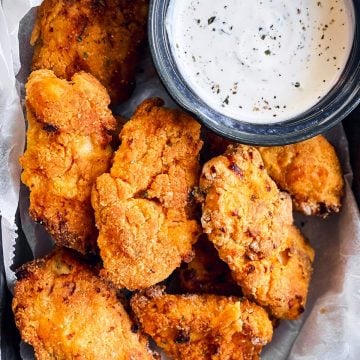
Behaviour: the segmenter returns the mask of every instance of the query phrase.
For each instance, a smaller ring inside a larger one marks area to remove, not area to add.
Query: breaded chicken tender
[[[260,259],[269,255],[280,246],[283,240],[287,235],[287,228],[293,223],[291,198],[285,193],[280,192],[265,170],[260,154],[255,148],[243,145],[236,147],[230,146],[224,155],[212,159],[204,165],[200,181],[200,189],[206,196],[203,209],[202,220],[203,227],[209,238],[216,246],[220,245],[224,250],[228,248],[233,252],[252,260]]]
[[[236,283],[231,276],[231,272],[227,264],[220,259],[217,251],[212,243],[211,243],[204,234],[199,239],[194,246],[195,258],[189,263],[183,263],[180,268],[176,271],[174,280],[172,281],[177,282],[181,292],[186,293],[212,294],[223,295],[232,295],[241,296],[242,294],[240,287]]]
[[[297,319],[304,311],[307,299],[309,284],[312,273],[312,265],[314,258],[314,251],[304,238],[301,233],[295,226],[291,226],[288,233],[287,237],[281,246],[273,252],[272,256],[260,260],[248,261],[242,269],[242,273],[236,275],[238,282],[242,284],[244,293],[248,297],[267,309],[274,318]]]
[[[95,275],[88,266],[78,260],[70,250],[58,250],[46,258],[32,262],[22,267],[17,273],[18,280],[15,286],[15,293],[12,306],[15,317],[16,324],[23,340],[33,346],[37,360],[64,359],[87,359],[92,360],[99,359],[137,360],[154,359],[153,355],[148,349],[146,340],[133,331],[134,325],[118,300],[114,289]]]
[[[148,0],[44,0],[37,13],[37,18],[30,42],[35,46],[32,69],[51,69],[59,77],[69,80],[77,72],[82,70],[91,73],[107,88],[113,103],[125,100],[129,97],[134,86],[135,69],[138,61],[140,48],[146,37],[146,30],[148,7]]]
[[[119,287],[124,287],[130,290],[146,288],[167,278],[182,261],[190,261],[193,255],[192,247],[200,233],[201,228],[197,221],[193,219],[193,209],[189,202],[192,189],[198,184],[199,167],[198,154],[202,145],[200,138],[200,125],[184,112],[163,108],[161,99],[150,99],[141,104],[130,121],[124,126],[120,134],[121,146],[115,155],[110,174],[104,174],[97,179],[92,194],[92,204],[95,210],[96,223],[99,229],[98,244],[104,267],[102,274]]]
[[[131,300],[131,306],[144,331],[151,336],[160,347],[174,360],[253,360],[258,359],[263,346],[271,341],[273,330],[272,325],[265,310],[247,300],[242,300],[236,297],[223,297],[212,295],[168,295],[163,293],[160,288],[152,288],[143,293],[136,294]]]
[[[236,147],[230,146],[224,155],[214,158],[204,165],[200,181],[200,189],[205,195],[202,219],[203,229],[218,250],[220,258],[228,264],[233,273],[234,278],[242,288],[244,294],[268,309],[274,317],[292,319],[297,318],[304,309],[311,272],[311,265],[313,258],[313,251],[305,242],[301,235],[293,228],[292,205],[289,195],[280,192],[266,171],[259,152],[253,147],[240,145]]]
[[[75,249],[81,253],[94,252],[96,247],[97,231],[95,227],[94,214],[90,201],[92,186],[98,176],[109,170],[112,151],[109,145],[111,137],[107,134],[115,128],[115,121],[108,107],[110,100],[105,88],[92,76],[86,73],[79,73],[74,75],[71,82],[57,78],[51,70],[38,70],[31,74],[26,86],[26,103],[28,124],[27,141],[27,150],[20,160],[23,170],[21,178],[23,183],[30,188],[30,215],[34,220],[43,224],[52,236],[57,244]]]
[[[278,147],[260,147],[259,150],[261,154],[266,168],[269,174],[282,190],[286,191],[292,196],[295,208],[307,215],[320,215],[325,216],[332,212],[339,212],[341,205],[341,198],[343,193],[344,183],[340,163],[335,151],[331,144],[322,136],[318,136],[308,140],[296,144]]]

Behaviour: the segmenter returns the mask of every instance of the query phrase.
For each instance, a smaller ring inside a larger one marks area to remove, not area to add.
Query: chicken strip
[[[12,306],[15,317],[16,324],[21,334],[22,339],[33,346],[37,360],[64,359],[102,359],[135,360],[154,359],[153,355],[148,349],[146,340],[135,331],[136,327],[131,321],[117,297],[114,289],[95,275],[88,266],[78,260],[70,250],[58,250],[44,259],[35,261],[24,266],[17,273],[18,280],[15,286],[15,293]]]
[[[174,360],[206,360],[210,359],[225,360],[253,360],[258,359],[263,346],[271,341],[273,329],[267,314],[262,308],[246,300],[242,300],[236,297],[223,297],[212,295],[165,295],[160,288],[152,288],[143,293],[136,294],[131,300],[131,306],[144,331],[151,336],[160,347]]]
[[[111,137],[107,134],[115,128],[115,121],[108,107],[110,100],[105,88],[91,75],[84,73],[75,74],[70,82],[58,79],[51,70],[38,70],[31,74],[26,86],[26,103],[28,124],[27,141],[27,149],[20,162],[24,170],[20,179],[30,188],[30,214],[34,220],[43,224],[52,236],[57,244],[75,249],[81,253],[94,252],[96,247],[97,231],[95,227],[94,214],[90,201],[92,186],[97,177],[109,169],[112,152],[110,145]]]
[[[282,190],[286,191],[292,196],[295,209],[307,215],[320,215],[325,216],[332,212],[339,212],[341,205],[341,198],[343,193],[344,183],[340,163],[335,151],[331,144],[322,136],[318,136],[309,140],[295,144],[280,147],[260,147],[259,150],[261,154],[266,168],[269,174]]]
[[[73,75],[81,70],[91,73],[106,87],[114,103],[126,100],[130,95],[134,85],[135,72],[141,46],[145,40],[148,8],[148,0],[44,0],[37,13],[37,18],[31,39],[31,44],[35,46],[32,69],[51,69],[59,77],[70,80]]]
[[[254,300],[260,305],[266,308],[273,317],[281,319],[297,319],[304,311],[307,299],[309,285],[312,273],[312,265],[314,258],[314,251],[304,238],[300,232],[295,226],[291,226],[287,237],[281,246],[269,257],[260,260],[248,261],[242,269],[242,273],[237,275],[238,282],[242,284],[244,293],[248,297]]]
[[[204,165],[200,181],[200,190],[206,195],[202,217],[202,222],[205,233],[209,234],[209,238],[215,245],[232,251],[251,260],[260,259],[269,255],[280,246],[283,240],[287,235],[287,228],[293,223],[291,198],[286,194],[279,191],[276,185],[267,174],[259,153],[255,148],[243,145],[236,147],[229,146],[225,155],[214,158]]]
[[[228,264],[233,273],[234,278],[242,288],[244,294],[267,308],[274,317],[290,319],[297,318],[304,309],[311,273],[311,264],[313,260],[313,251],[293,226],[291,198],[286,194],[280,192],[265,170],[260,154],[255,148],[241,145],[234,148],[230,146],[225,154],[211,160],[204,166],[200,181],[200,187],[205,196],[202,219],[203,228],[219,252],[220,258]]]
[[[130,290],[146,288],[167,278],[182,261],[190,261],[193,255],[192,247],[201,231],[200,225],[194,218],[193,209],[190,203],[192,188],[197,185],[199,170],[198,154],[202,145],[200,138],[200,125],[184,112],[163,108],[161,99],[150,99],[141,104],[130,121],[123,128],[120,134],[121,146],[115,155],[110,174],[104,174],[97,179],[92,194],[92,202],[99,231],[98,245],[104,266],[103,276],[115,283],[119,287],[124,287]]]
[[[232,295],[241,296],[242,294],[240,287],[236,283],[231,276],[231,272],[227,264],[220,259],[217,251],[212,243],[203,234],[194,246],[195,256],[193,260],[189,263],[183,263],[179,269],[178,268],[175,274],[175,278],[171,281],[178,285],[180,292],[185,293],[214,294],[221,295]]]

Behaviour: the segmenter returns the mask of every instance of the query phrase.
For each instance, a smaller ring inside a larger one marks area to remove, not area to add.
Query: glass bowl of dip
[[[241,86],[238,78],[230,79],[229,72],[222,79],[218,70],[226,72],[228,68],[233,69],[231,61],[222,63],[224,58],[211,58],[212,54],[221,54],[216,46],[212,49],[206,41],[197,36],[197,41],[186,58],[188,63],[192,57],[195,64],[198,55],[208,53],[207,62],[216,61],[216,65],[205,70],[202,83],[209,86],[207,94],[193,81],[202,69],[198,70],[193,65],[188,72],[182,65],[177,52],[179,45],[177,41],[187,37],[188,41],[194,37],[196,26],[203,26],[202,30],[214,31],[214,37],[223,32],[229,33],[236,25],[231,23],[232,9],[228,20],[219,9],[211,9],[213,2],[203,1],[184,1],[192,4],[207,3],[207,9],[203,8],[198,15],[194,5],[190,13],[175,14],[176,5],[183,0],[151,0],[149,18],[149,41],[154,64],[163,83],[172,97],[181,107],[194,114],[204,125],[220,135],[242,143],[267,146],[282,145],[304,140],[326,131],[345,118],[360,102],[360,1],[341,0],[339,6],[343,5],[347,6],[347,22],[342,16],[342,8],[337,8],[339,17],[329,15],[329,22],[318,22],[317,29],[313,28],[313,34],[319,36],[319,49],[312,48],[312,56],[321,56],[325,53],[326,61],[323,66],[319,66],[315,74],[321,73],[324,78],[323,82],[329,81],[330,85],[317,92],[312,89],[320,84],[309,87],[302,85],[312,79],[307,75],[303,80],[301,76],[291,78],[291,70],[287,79],[288,92],[295,96],[287,96],[287,89],[277,92],[280,87],[277,81],[270,80],[270,85],[259,90],[258,106],[249,107],[248,114],[241,112],[241,99],[246,99],[247,92],[257,95],[257,91],[250,82],[252,72],[248,78],[248,83]],[[266,60],[278,51],[273,46],[291,46],[293,35],[298,33],[296,26],[286,42],[281,43],[281,26],[277,28],[267,19],[260,19],[265,25],[254,24],[254,37],[259,36],[252,42],[236,37],[236,47],[241,49],[241,56],[235,58],[241,66],[243,52],[249,65],[257,64],[260,75],[267,66],[261,64],[262,58]],[[335,44],[331,52],[327,43],[320,42],[329,35],[335,37],[339,31],[327,32],[336,21],[343,27],[351,20],[351,42],[347,44],[337,44],[342,47],[337,50]],[[296,15],[304,32],[310,31],[311,21],[301,16],[307,8],[298,8],[291,2],[294,20]],[[188,27],[183,38],[174,38],[171,21],[180,21],[180,29],[186,23]],[[226,107],[241,87],[243,91],[236,104],[239,109],[238,115],[233,108],[227,112],[221,108]],[[307,87],[313,90],[314,98],[308,107],[296,109],[297,105],[308,93]],[[212,95],[221,93],[216,84],[223,81],[227,90],[217,104]],[[292,60],[286,59],[284,64],[274,57],[278,64],[272,65],[278,72],[279,79],[282,72]],[[283,110],[288,107],[277,98],[279,94],[294,103],[294,111]],[[260,53],[262,57],[253,57],[249,51],[242,51],[246,46]],[[296,90],[303,91],[304,97],[296,97]],[[335,0],[326,0],[325,7],[332,1],[336,6],[339,2]],[[325,64],[330,63],[333,68],[323,71]],[[209,79],[212,72],[218,76],[216,80]],[[218,40],[212,38],[220,46],[227,47]],[[302,43],[299,39],[298,49],[302,51]],[[334,76],[325,79],[332,70]],[[194,50],[200,50],[194,55],[190,52]],[[331,6],[328,11],[333,11],[335,6]],[[229,80],[233,81],[232,86],[228,86]],[[322,6],[321,2],[310,2]],[[342,56],[341,64],[336,60]],[[249,105],[255,99],[249,98]],[[220,1],[224,9],[227,5]],[[259,96],[265,92],[269,93],[265,96]],[[232,0],[228,4],[237,4]],[[253,110],[252,116],[247,116]],[[299,0],[299,4],[305,3]]]

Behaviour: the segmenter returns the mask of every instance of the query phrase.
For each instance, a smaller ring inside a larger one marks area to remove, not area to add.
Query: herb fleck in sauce
[[[300,114],[314,105],[329,92],[339,78],[349,56],[353,40],[354,29],[353,10],[350,0],[328,0],[324,1],[302,0],[229,0],[221,1],[195,0],[171,0],[167,20],[167,28],[172,45],[172,49],[179,69],[191,88],[210,106],[221,113],[236,119],[260,123],[283,121]]]

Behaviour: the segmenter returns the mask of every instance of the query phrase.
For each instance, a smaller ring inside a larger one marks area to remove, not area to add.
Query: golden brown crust
[[[148,0],[45,0],[39,8],[35,25],[32,35],[31,42],[35,47],[32,68],[35,70],[44,68],[53,70],[57,76],[70,80],[75,73],[83,70],[92,74],[108,89],[113,103],[125,100],[129,97],[134,85],[135,70],[139,55],[140,46],[145,41],[148,6]]]
[[[307,215],[320,215],[325,216],[329,213],[334,212],[339,212],[341,205],[341,198],[343,193],[344,183],[340,163],[335,151],[331,144],[322,136],[318,136],[309,140],[295,144],[279,147],[259,148],[265,165],[269,174],[282,190],[289,192],[293,199],[294,207],[300,211]]]
[[[270,311],[274,317],[293,319],[300,315],[306,302],[307,291],[311,273],[311,265],[313,258],[313,251],[305,242],[301,235],[293,226],[291,199],[285,194],[280,192],[265,170],[260,154],[255,148],[242,145],[235,147],[230,146],[225,154],[211,160],[205,164],[200,181],[200,188],[206,194],[203,208],[202,223],[204,230],[219,252],[220,258],[228,264],[233,273],[234,278],[242,288],[245,295],[250,297]]]
[[[112,151],[109,145],[111,138],[107,133],[115,128],[115,121],[108,107],[110,100],[104,88],[94,77],[85,73],[77,73],[72,79],[72,83],[59,79],[50,70],[39,70],[30,75],[26,88],[26,101],[28,125],[27,140],[27,149],[20,162],[24,170],[21,179],[30,188],[30,214],[34,220],[44,224],[58,245],[61,245],[75,249],[82,253],[95,252],[97,232],[90,200],[92,186],[97,177],[109,169]]]
[[[258,147],[263,159],[266,170],[280,189],[287,192],[292,196],[293,204],[295,209],[302,212],[306,215],[319,215],[325,217],[329,214],[335,212],[339,212],[341,207],[341,198],[343,194],[344,184],[342,172],[339,160],[333,147],[324,137],[320,135],[308,140],[291,145],[274,147]],[[202,151],[202,159],[206,161],[225,152],[228,145],[232,144],[236,147],[236,143],[221,137],[210,131],[206,130],[203,135],[205,140],[205,145]]]
[[[273,329],[267,314],[262,308],[246,300],[241,300],[235,297],[223,297],[211,295],[189,295],[185,296],[164,294],[160,288],[151,288],[145,292],[137,294],[131,299],[131,306],[144,331],[152,337],[155,341],[172,359],[181,360],[206,360],[210,359],[219,360],[252,360],[259,359],[259,355],[263,346],[271,341]]]
[[[15,294],[12,305],[15,316],[16,325],[20,331],[22,339],[33,346],[37,360],[64,359],[116,359],[120,360],[143,359],[154,359],[152,353],[148,350],[146,340],[131,330],[135,328],[116,296],[115,290],[94,275],[88,266],[82,263],[68,250],[58,250],[46,258],[25,265],[17,272],[18,280],[15,286]]]
[[[111,280],[119,287],[125,287],[131,290],[145,288],[167,278],[175,268],[179,266],[182,260],[190,261],[192,257],[192,245],[196,240],[200,232],[199,224],[193,219],[189,210],[189,194],[194,186],[197,185],[199,168],[198,155],[202,144],[199,138],[200,126],[197,122],[183,112],[163,108],[160,99],[150,99],[141,104],[132,118],[123,128],[120,135],[121,145],[115,156],[110,174],[104,174],[98,178],[92,193],[92,203],[95,210],[96,221],[100,232],[98,242],[104,265],[103,275]]]
[[[229,146],[228,151],[222,156],[217,157],[211,160],[204,165],[200,181],[200,190],[207,195],[203,208],[202,223],[204,232],[208,234],[209,238],[217,247],[221,246],[222,250],[230,249],[233,256],[245,257],[251,260],[260,259],[272,253],[273,249],[279,247],[286,233],[287,227],[292,224],[292,207],[290,197],[286,194],[280,192],[265,170],[260,154],[255,148],[243,145],[237,147]],[[220,257],[229,264],[220,251]]]
[[[281,246],[275,251],[271,257],[263,259],[259,261],[249,261],[243,268],[243,273],[239,277],[245,295],[259,304],[268,309],[269,313],[276,318],[297,319],[304,311],[307,299],[309,284],[312,273],[312,265],[314,258],[314,251],[304,238],[300,232],[295,226],[291,226],[289,230],[288,235]]]
[[[194,259],[189,263],[183,263],[180,268],[176,270],[174,279],[173,280],[179,287],[180,292],[185,293],[211,294],[222,295],[232,295],[241,296],[242,292],[240,287],[236,283],[231,276],[231,272],[227,264],[220,259],[217,251],[212,243],[207,239],[206,235],[202,235],[193,247],[195,254]]]

